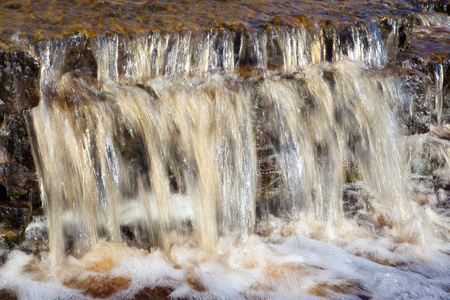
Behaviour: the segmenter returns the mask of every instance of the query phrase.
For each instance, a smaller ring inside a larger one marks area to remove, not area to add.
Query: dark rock
[[[148,287],[144,288],[135,295],[134,298],[136,300],[142,300],[151,299],[155,300],[170,299],[170,294],[172,293],[173,289],[169,287],[161,287],[157,286],[155,287]]]
[[[432,11],[450,14],[450,5],[448,1],[449,0],[419,0],[417,1],[419,6],[422,11]]]
[[[63,68],[61,73],[72,72],[76,75],[88,75],[96,77],[97,75],[97,64],[95,60],[91,45],[91,41],[88,36],[80,34],[71,36],[67,39],[67,43]]]
[[[26,50],[3,46],[0,46],[0,113],[7,113],[11,114],[20,112],[38,105],[40,98],[39,88],[40,72],[40,59],[31,52]]]
[[[14,197],[27,195],[31,193],[37,193],[38,189],[37,179],[35,171],[35,167],[31,151],[31,146],[29,140],[26,123],[23,114],[14,114],[10,115],[0,113],[0,186],[4,186],[0,190],[0,200],[5,199],[4,191],[5,189],[8,197]],[[33,200],[36,202],[40,200]],[[36,197],[31,195],[32,198]]]
[[[399,42],[401,34],[399,32],[397,24],[399,22],[395,19],[390,19],[384,18],[375,23],[381,38],[383,41],[386,51],[387,58],[389,63],[394,63],[396,59],[396,54],[399,46]],[[404,27],[399,27],[402,28]]]
[[[411,46],[398,54],[398,64],[404,67],[412,68],[426,74],[431,78],[430,95],[430,102],[432,109],[432,123],[436,124],[438,112],[436,111],[437,105],[436,101],[442,93],[443,100],[442,117],[442,123],[450,123],[450,29],[445,26],[414,26],[414,30],[411,34]],[[442,80],[442,90],[440,87],[439,80]]]
[[[0,45],[0,230],[5,231],[1,238],[9,244],[20,240],[21,233],[28,224],[30,220],[33,205],[38,208],[40,204],[35,168],[30,146],[26,123],[23,115],[23,111],[38,105],[40,100],[40,59],[29,51],[9,46]],[[17,229],[19,233],[15,234]]]
[[[396,83],[396,87],[399,97],[399,103],[392,103],[394,110],[396,113],[398,122],[403,133],[407,135],[425,133],[430,130],[431,107],[430,100],[430,89],[431,81],[430,77],[419,71],[411,69],[396,67],[391,67],[381,72],[382,76]]]
[[[7,256],[11,249],[12,249],[24,241],[25,236],[24,232],[26,231],[22,228],[4,228],[0,227],[0,249],[4,248],[5,252],[4,250],[0,256],[0,264],[5,262]]]
[[[32,211],[32,206],[30,202],[18,200],[19,201],[6,201],[0,202],[0,226],[4,228],[25,228],[28,224],[30,220]]]
[[[1,290],[0,291],[0,299],[7,300],[15,300],[19,299],[15,293],[12,291],[3,289]]]

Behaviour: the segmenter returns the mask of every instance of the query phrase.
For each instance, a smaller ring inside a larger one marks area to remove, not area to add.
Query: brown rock
[[[10,249],[23,242],[25,236],[24,235],[25,230],[20,228],[4,228],[0,225],[0,250],[1,248],[5,249]],[[9,252],[8,250],[5,251],[0,256],[0,265],[6,261],[6,257]],[[1,296],[0,299],[2,299]]]
[[[394,111],[396,112],[398,123],[403,133],[408,135],[425,133],[430,130],[431,109],[430,96],[431,78],[425,74],[419,71],[413,69],[396,67],[391,67],[381,72],[382,76],[391,80],[396,83],[397,88],[400,99],[398,103],[392,103]]]
[[[32,206],[30,202],[26,201],[22,201],[6,201],[0,202],[0,227],[7,228],[25,228],[28,224],[30,220],[32,211]]]
[[[40,59],[29,51],[17,48],[5,46],[0,46],[0,112],[10,114],[20,112],[38,105],[40,98],[39,86],[40,74]]]
[[[31,146],[29,140],[26,123],[22,114],[15,114],[9,115],[4,113],[0,113],[0,187],[0,201],[5,200],[5,196],[14,197],[26,195],[38,192],[38,187],[33,158],[31,152]],[[6,189],[7,195],[2,193]]]
[[[85,278],[73,278],[63,283],[68,287],[75,289],[85,290],[87,294],[93,297],[98,298],[107,298],[111,296],[115,293],[119,291],[127,289],[131,280],[127,278],[120,277],[102,276],[88,276]]]
[[[438,93],[442,93],[443,100],[442,115],[442,123],[450,123],[450,30],[445,26],[414,26],[411,37],[411,45],[406,49],[398,53],[398,64],[406,67],[415,69],[427,75],[431,78],[430,93],[430,102],[432,109],[432,123],[437,124],[437,106],[436,99],[440,97]],[[436,74],[441,73],[442,87],[441,91],[439,87]]]
[[[136,294],[134,298],[136,300],[144,300],[151,299],[156,300],[171,299],[169,296],[172,292],[174,290],[168,287],[146,287]]]
[[[18,298],[16,294],[12,291],[3,289],[1,290],[0,291],[0,299],[7,300],[17,300]]]

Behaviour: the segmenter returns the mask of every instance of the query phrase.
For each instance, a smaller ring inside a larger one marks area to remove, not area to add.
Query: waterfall
[[[405,230],[416,214],[410,204],[409,171],[407,150],[391,106],[404,98],[398,84],[367,68],[362,62],[378,68],[386,64],[386,50],[375,26],[370,23],[351,27],[301,27],[292,29],[271,27],[263,31],[215,31],[143,34],[132,37],[113,35],[87,39],[82,36],[74,37],[75,41],[42,43],[37,50],[43,58],[42,104],[31,113],[36,162],[50,229],[49,242],[54,262],[62,261],[68,251],[74,255],[83,255],[103,238],[116,243],[129,239],[141,247],[156,246],[169,249],[178,239],[196,239],[204,249],[213,249],[219,238],[231,234],[246,238],[264,226],[273,215],[291,220],[312,220],[323,223],[332,236],[348,221],[343,210],[343,199],[346,176],[351,173],[364,181],[373,199],[372,205],[377,212],[370,222],[386,224],[399,239],[423,238],[421,229]],[[82,74],[65,69],[71,48],[81,43],[90,48],[99,71]],[[248,64],[263,71],[249,76],[241,71]],[[274,61],[281,67],[273,68]]]
[[[448,296],[450,227],[448,214],[448,184],[437,181],[448,177],[450,144],[440,137],[446,132],[445,118],[443,118],[445,74],[443,63],[433,63],[433,78],[421,73],[426,63],[405,59],[397,64],[404,67],[424,63],[418,72],[393,66],[406,28],[394,17],[377,21],[321,22],[304,21],[298,26],[280,25],[273,21],[262,26],[225,26],[218,29],[146,30],[136,32],[76,34],[67,38],[44,39],[28,47],[41,59],[40,104],[25,113],[48,228],[48,252],[38,257],[42,261],[19,252],[12,252],[11,258],[1,270],[12,277],[59,287],[50,298],[66,298],[77,291],[75,299],[106,298],[142,298],[162,295],[182,299],[217,299],[324,297],[342,299],[345,298],[442,298]],[[448,17],[423,12],[410,18],[414,26],[448,26]],[[433,128],[428,110],[433,103],[439,131],[424,133]],[[20,298],[46,295],[41,292],[18,289]],[[19,285],[0,274],[0,297],[2,288]]]
[[[414,235],[421,240],[421,230],[409,232],[403,228],[414,218],[414,210],[410,207],[409,174],[406,148],[391,106],[398,101],[398,85],[359,63],[346,61],[313,65],[285,62],[300,55],[291,48],[283,52],[285,73],[270,73],[250,81],[226,71],[206,77],[154,77],[141,84],[125,85],[118,83],[117,49],[142,45],[140,40],[118,45],[118,37],[113,37],[102,47],[104,60],[97,59],[99,67],[97,80],[68,72],[60,75],[55,67],[62,63],[57,59],[44,63],[43,76],[43,103],[32,111],[32,136],[35,140],[35,157],[50,229],[49,242],[54,261],[62,261],[67,252],[80,256],[104,238],[115,243],[122,241],[125,230],[139,247],[157,246],[168,249],[176,240],[195,239],[206,249],[213,249],[219,237],[231,234],[247,238],[274,214],[291,220],[308,219],[323,223],[330,232],[337,232],[347,221],[343,209],[343,192],[346,174],[354,170],[366,184],[374,199],[371,205],[376,207],[377,217],[372,222],[388,223],[396,237],[407,240]],[[137,61],[125,61],[124,76],[134,83],[141,82],[149,70],[136,71]],[[160,70],[173,65],[175,70],[186,69],[186,55],[180,62],[168,51],[163,51],[173,62]],[[52,52],[64,53],[58,44],[48,43],[42,50],[53,58]],[[213,56],[210,50],[200,53],[197,62],[205,62]],[[256,66],[263,61],[264,54],[257,54]],[[208,32],[201,41],[209,41],[212,37]],[[301,37],[296,31],[291,40]],[[229,43],[228,35],[220,43]],[[272,166],[268,173],[264,163]],[[158,39],[159,48],[165,38]],[[173,52],[182,49],[174,45]]]

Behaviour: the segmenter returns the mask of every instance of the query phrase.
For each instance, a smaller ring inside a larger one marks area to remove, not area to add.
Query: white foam
[[[71,279],[81,281],[85,278],[122,278],[130,281],[125,287],[110,295],[108,299],[124,299],[131,298],[145,288],[163,287],[172,290],[170,296],[174,298],[201,299],[240,299],[258,297],[267,299],[314,298],[322,292],[332,299],[357,299],[362,295],[376,299],[443,299],[449,294],[445,291],[450,281],[450,256],[429,247],[404,243],[398,244],[387,238],[365,238],[349,237],[326,242],[293,235],[288,237],[274,236],[267,237],[252,236],[243,242],[235,244],[232,237],[220,239],[214,253],[185,245],[178,245],[166,251],[156,250],[150,253],[141,250],[101,243],[80,259],[71,258],[53,274],[47,271],[45,263],[37,263],[33,257],[19,251],[10,252],[7,263],[0,269],[0,288],[14,291],[20,299],[91,299],[85,292],[67,287]],[[100,263],[106,259],[105,267]]]

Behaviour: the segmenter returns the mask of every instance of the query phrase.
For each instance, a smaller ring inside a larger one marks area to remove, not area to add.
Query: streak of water
[[[270,69],[281,69],[287,73],[300,70],[304,65],[346,59],[363,62],[378,68],[386,65],[387,60],[385,47],[376,27],[372,22],[356,26],[344,25],[322,27],[318,25],[301,26],[297,28],[279,27],[270,27],[266,30],[251,31],[247,30],[226,31],[226,30],[192,31],[169,33],[138,34],[130,37],[114,35],[101,36],[90,39],[98,65],[98,79],[101,84],[110,81],[131,84],[144,83],[151,78],[162,76],[199,76],[221,71],[231,75],[241,68],[250,67],[266,72]]]

